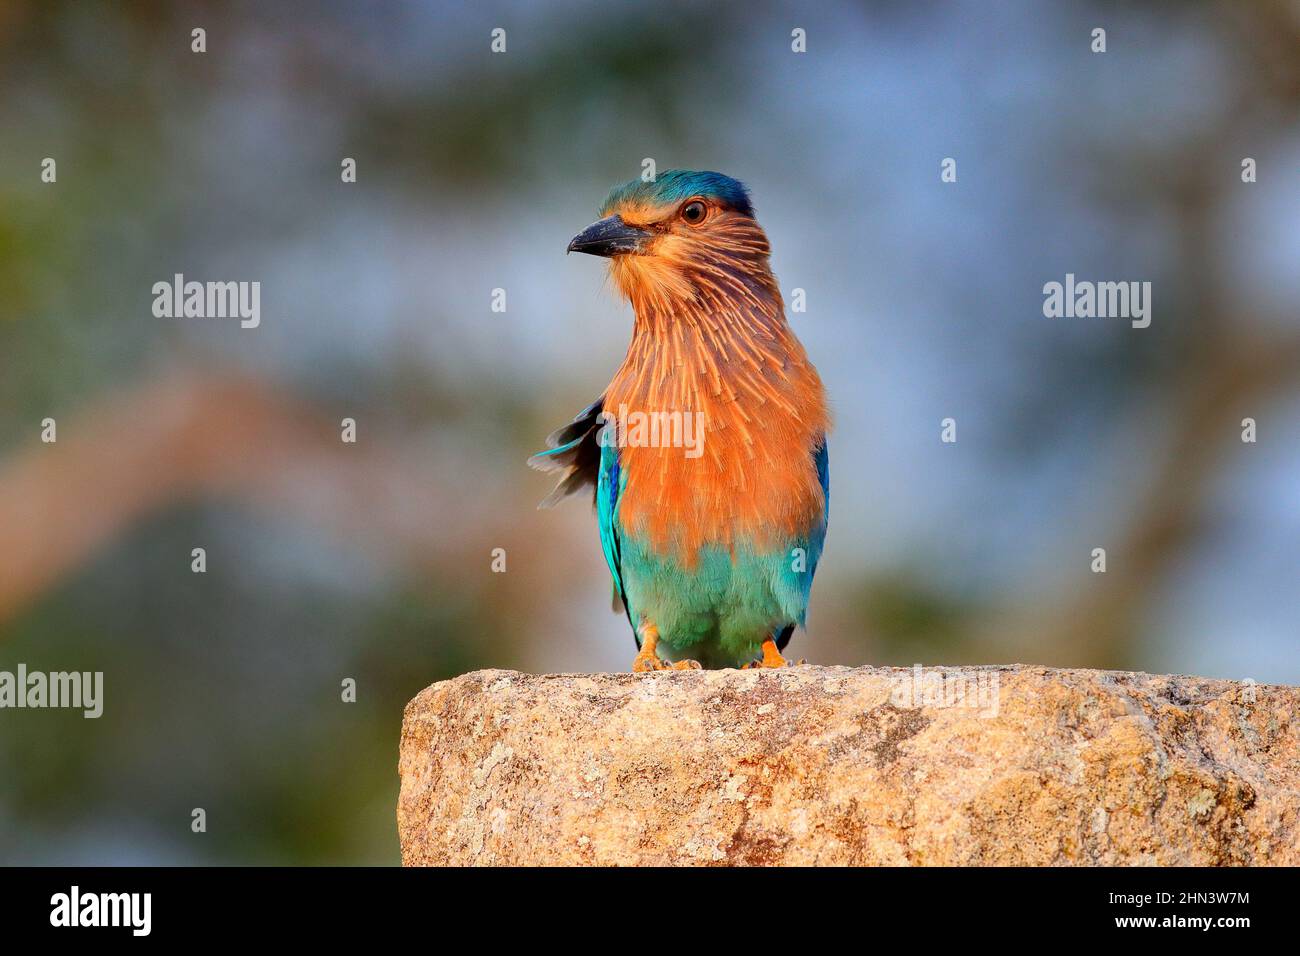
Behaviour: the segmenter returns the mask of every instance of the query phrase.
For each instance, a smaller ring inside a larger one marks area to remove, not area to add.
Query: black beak
[[[649,232],[625,224],[619,215],[612,215],[594,223],[572,239],[567,248],[567,252],[577,251],[594,255],[607,257],[640,251],[644,243],[650,236]]]

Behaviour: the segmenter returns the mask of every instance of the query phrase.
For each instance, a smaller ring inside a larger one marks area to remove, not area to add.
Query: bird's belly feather
[[[622,576],[628,602],[640,619],[654,623],[659,629],[661,654],[671,660],[691,658],[707,666],[733,666],[758,657],[762,643],[790,624],[802,622],[807,603],[807,585],[795,568],[790,552],[794,547],[760,553],[738,546],[734,561],[730,552],[715,548],[703,548],[689,567],[673,556],[657,554],[633,540],[623,539]]]

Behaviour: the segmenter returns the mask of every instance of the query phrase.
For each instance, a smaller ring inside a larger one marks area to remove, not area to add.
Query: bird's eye
[[[683,220],[692,225],[698,225],[703,222],[707,215],[708,210],[706,204],[700,200],[692,200],[683,207],[681,213]]]

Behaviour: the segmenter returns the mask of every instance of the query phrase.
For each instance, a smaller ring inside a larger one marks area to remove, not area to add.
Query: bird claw
[[[646,673],[670,669],[669,665],[660,660],[653,651],[647,653],[644,648],[635,658],[632,665],[632,673]]]
[[[657,657],[657,645],[659,638],[658,628],[651,622],[645,621],[640,629],[641,638],[638,650],[631,669],[635,673],[645,673],[668,669],[667,665]]]
[[[807,663],[806,659],[801,659],[797,661],[787,660],[781,656],[774,641],[768,640],[763,643],[762,648],[763,655],[761,659],[744,664],[739,668],[743,670],[754,669],[771,669],[803,665]]]
[[[683,660],[670,663],[663,661],[654,653],[647,654],[644,649],[634,660],[632,667],[633,673],[645,673],[668,670],[698,670],[703,668],[699,662],[692,660]]]
[[[662,661],[657,654],[657,646],[659,638],[658,628],[652,623],[647,621],[641,627],[641,645],[632,666],[633,673],[646,673],[665,670],[694,670],[701,669],[701,665],[695,660],[683,660],[672,663]]]

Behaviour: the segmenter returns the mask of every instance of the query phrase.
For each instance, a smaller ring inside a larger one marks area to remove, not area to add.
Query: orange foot
[[[806,660],[788,661],[782,657],[773,639],[768,639],[762,643],[762,659],[742,665],[741,669],[765,669],[787,667],[799,664],[806,664]]]
[[[651,623],[646,623],[641,628],[642,642],[641,647],[633,662],[632,669],[633,673],[641,673],[665,670],[687,670],[700,669],[701,665],[693,660],[685,660],[669,663],[660,660],[656,651],[659,635],[657,627]]]

